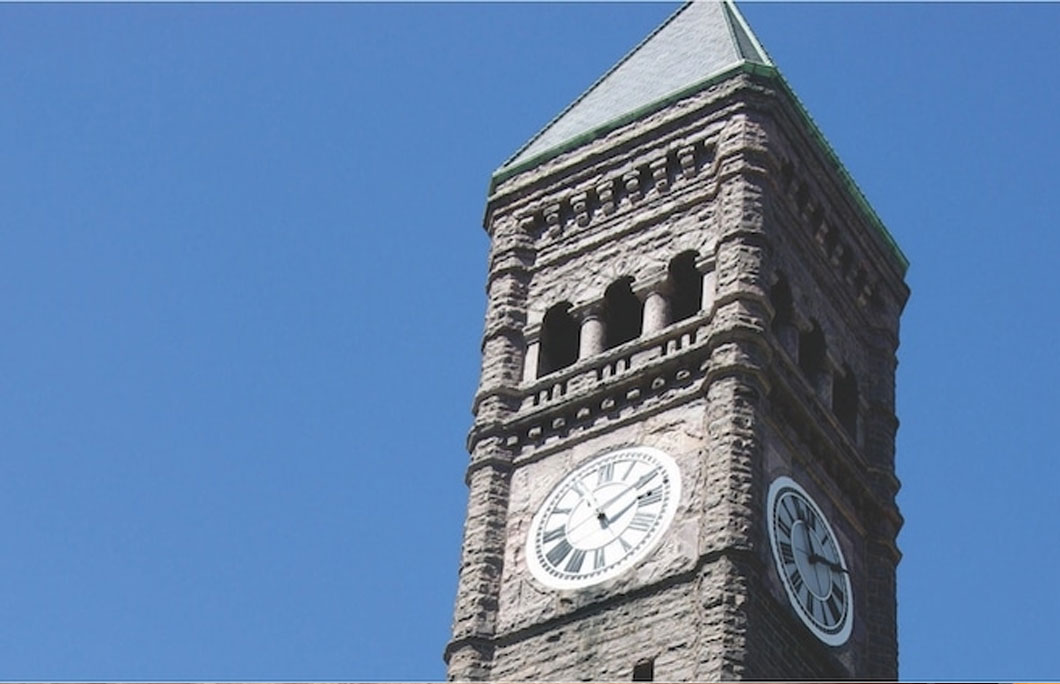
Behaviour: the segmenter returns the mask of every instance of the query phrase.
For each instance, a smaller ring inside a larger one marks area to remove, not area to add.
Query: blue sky
[[[675,8],[672,4],[478,4],[0,5],[0,323],[0,679],[442,680],[465,500],[463,445],[477,373],[487,241],[480,225],[489,173]],[[1060,632],[1057,418],[1058,238],[1060,4],[783,4],[747,3],[744,15],[912,261],[900,352],[898,473],[903,482],[899,595],[901,676],[908,679],[1046,679],[1060,676],[1054,636]]]

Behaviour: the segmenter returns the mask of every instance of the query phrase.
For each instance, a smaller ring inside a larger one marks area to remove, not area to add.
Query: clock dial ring
[[[608,451],[581,464],[560,481],[547,496],[532,519],[526,545],[527,564],[533,576],[544,585],[558,589],[577,589],[603,582],[624,572],[653,550],[672,521],[680,495],[680,472],[674,460],[663,451],[649,447],[637,446]]]
[[[837,538],[830,524],[810,495],[790,477],[779,477],[770,485],[767,507],[767,520],[770,542],[777,571],[790,603],[801,620],[823,643],[838,647],[849,639],[853,622],[853,605],[850,575]]]

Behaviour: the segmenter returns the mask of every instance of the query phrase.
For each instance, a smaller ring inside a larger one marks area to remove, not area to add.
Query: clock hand
[[[573,538],[573,533],[584,525],[590,520],[597,520],[602,529],[608,529],[608,524],[609,520],[603,510],[599,505],[591,491],[587,489],[583,489],[579,487],[575,487],[576,491],[583,495],[583,499],[590,507],[594,511],[595,515],[586,517],[574,525],[566,528],[566,533],[569,539]]]
[[[576,487],[577,491],[583,494],[583,498],[591,505],[596,513],[595,517],[603,528],[609,528],[608,523],[618,518],[618,515],[608,516],[605,511],[613,504],[631,491],[638,489],[649,482],[660,473],[656,467],[644,475],[635,482],[625,487],[619,492],[610,498],[604,504],[599,505],[591,491],[587,488]],[[568,529],[568,535],[576,529],[582,526],[589,518]],[[627,506],[622,512],[629,510]]]
[[[813,540],[813,536],[810,532],[808,523],[803,520],[803,533],[807,543],[808,559],[813,564],[815,558],[825,560],[824,557],[819,555],[816,550]],[[817,571],[814,569],[813,576],[819,592],[824,589],[822,579]]]
[[[809,561],[812,563],[822,563],[837,572],[850,574],[849,571],[841,565],[825,557],[812,552],[809,556]]]
[[[638,498],[634,498],[633,500],[621,509],[618,513],[611,515],[605,517],[608,523],[619,518],[634,505],[638,502]]]
[[[658,469],[653,469],[635,482],[625,487],[618,493],[609,499],[600,509],[605,510],[611,505],[633,490],[638,489],[653,479],[658,473]],[[613,516],[613,518],[618,516]]]
[[[590,505],[592,509],[596,512],[598,516],[602,515],[602,508],[597,501],[591,488],[587,487],[584,488],[578,487],[577,490],[582,493]],[[583,487],[584,483],[582,483]]]
[[[806,543],[806,551],[811,557],[817,554],[816,553],[813,543],[808,530],[808,525],[807,525],[804,520],[802,526],[803,536]]]

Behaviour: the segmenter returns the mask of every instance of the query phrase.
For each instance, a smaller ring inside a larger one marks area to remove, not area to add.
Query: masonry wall
[[[451,679],[536,680],[628,680],[639,659],[654,659],[657,681],[897,676],[894,591],[895,537],[902,521],[894,504],[894,376],[898,313],[908,294],[894,265],[796,120],[791,103],[766,80],[740,74],[498,185],[486,213],[491,246],[483,369],[469,441],[469,505],[453,633],[446,655]],[[682,498],[675,518],[658,548],[630,572],[586,590],[557,592],[537,584],[525,566],[524,550],[531,517],[552,488],[575,466],[608,449],[637,444],[661,448],[676,459],[682,474]],[[769,481],[789,474],[810,490],[836,529],[855,580],[855,623],[850,642],[839,648],[827,648],[809,633],[790,609],[770,556],[764,513]],[[705,289],[700,313],[537,377],[542,322],[549,307],[566,302],[579,324],[592,315],[610,283],[628,277],[641,300],[666,291],[667,265],[676,255],[694,251]],[[827,373],[807,379],[798,368],[798,332],[818,324],[828,342]],[[832,377],[843,370],[859,378],[858,421],[852,429],[839,423],[831,403]],[[776,329],[772,288],[781,277],[791,288],[795,313],[791,334]]]

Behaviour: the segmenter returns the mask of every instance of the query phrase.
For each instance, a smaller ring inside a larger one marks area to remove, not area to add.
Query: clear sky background
[[[489,173],[670,13],[673,4],[0,5],[0,679],[442,680],[466,495],[464,441],[477,374],[487,242],[480,224]],[[745,4],[747,19],[913,263],[900,352],[898,473],[901,479],[900,664],[903,679],[1060,678],[1060,522],[1058,424],[1060,257],[1060,4]]]

